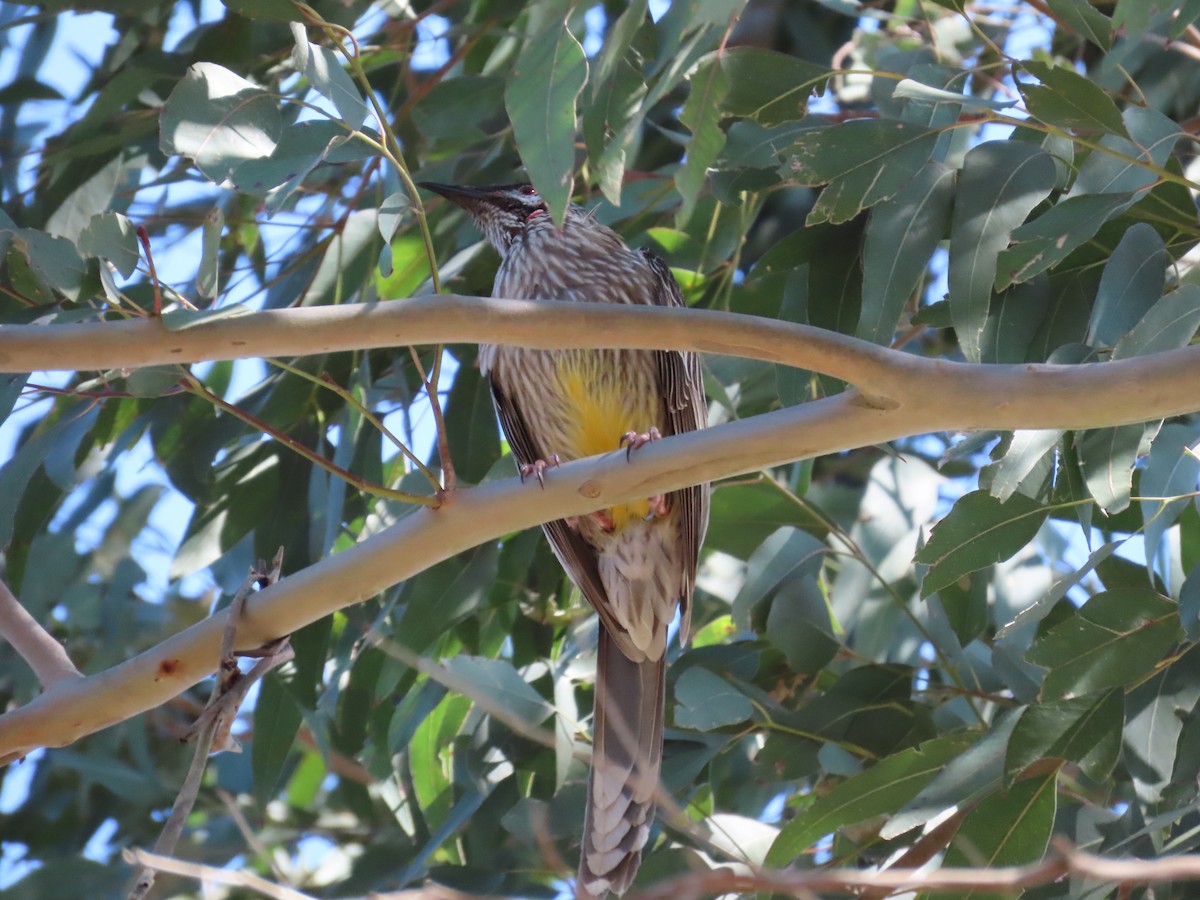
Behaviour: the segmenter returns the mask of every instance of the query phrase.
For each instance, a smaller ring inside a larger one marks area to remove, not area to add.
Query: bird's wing
[[[562,519],[544,523],[543,528],[555,554],[573,581],[599,615],[603,625],[615,635],[623,635],[627,630],[613,615],[610,601],[599,574],[596,550]],[[546,450],[539,446],[519,411],[499,385],[500,378],[491,377],[493,400],[504,432],[519,464],[530,464],[539,459],[547,459]]]
[[[677,434],[704,428],[707,424],[707,407],[699,358],[695,353],[674,351],[655,351],[659,380],[662,387],[668,433]],[[695,569],[700,547],[708,524],[710,493],[707,485],[698,485],[672,493],[672,502],[680,506],[680,533],[683,546],[681,557],[685,562],[685,588],[681,602],[681,641],[686,639],[690,623],[690,600],[695,580]],[[651,298],[654,305],[686,307],[678,283],[665,262],[649,250],[643,249],[639,251],[649,264],[655,276],[656,289]]]

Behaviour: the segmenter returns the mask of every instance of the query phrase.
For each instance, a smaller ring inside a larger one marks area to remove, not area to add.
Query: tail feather
[[[661,763],[664,714],[665,658],[635,662],[625,655],[603,626],[600,631],[595,699],[593,757],[589,780],[578,882],[578,897],[604,896],[609,890],[621,894],[632,884],[653,822]]]

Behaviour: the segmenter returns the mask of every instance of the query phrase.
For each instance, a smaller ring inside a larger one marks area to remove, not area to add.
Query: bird
[[[662,758],[668,628],[680,610],[680,641],[687,639],[699,553],[709,516],[709,486],[699,485],[543,525],[556,558],[599,616],[592,753],[576,892],[580,898],[624,893],[633,881],[653,824]],[[488,379],[498,417],[522,476],[548,477],[547,466],[624,448],[627,456],[649,441],[706,427],[707,411],[699,360],[694,353],[664,350],[596,349],[540,350],[484,343],[479,350],[480,368]],[[590,211],[570,203],[560,229],[534,185],[522,183],[480,187],[424,182],[420,184],[466,210],[501,258],[491,294],[499,298],[685,307],[676,278],[662,259],[647,249],[631,249]]]

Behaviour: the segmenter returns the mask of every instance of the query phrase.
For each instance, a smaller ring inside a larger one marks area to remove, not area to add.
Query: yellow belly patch
[[[619,447],[622,435],[630,431],[643,432],[657,423],[657,399],[647,384],[620,377],[613,360],[591,355],[569,354],[557,359],[557,387],[572,414],[565,424],[565,458],[579,458],[609,452]],[[640,500],[608,510],[615,531],[619,531],[630,521],[649,516],[649,500]]]

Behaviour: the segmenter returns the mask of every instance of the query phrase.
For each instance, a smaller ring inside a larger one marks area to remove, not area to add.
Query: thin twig
[[[188,391],[209,401],[219,408],[268,435],[274,440],[318,466],[366,493],[403,502],[436,507],[440,501],[436,497],[395,490],[382,485],[374,484],[334,463],[290,436],[248,412],[227,401],[207,388],[200,380],[185,372],[181,382]]]
[[[196,747],[184,781],[177,795],[170,814],[154,846],[155,853],[169,855],[174,852],[197,798],[209,755],[214,750],[241,749],[229,732],[238,709],[250,686],[269,670],[294,657],[286,638],[274,643],[270,655],[261,659],[244,677],[237,666],[235,648],[237,628],[248,596],[259,586],[274,584],[279,580],[283,555],[281,547],[272,562],[271,570],[253,569],[235,594],[223,627],[218,678],[213,688],[207,707],[193,728],[196,739]],[[129,894],[129,900],[140,900],[148,896],[155,883],[155,866],[143,866]]]
[[[126,861],[140,866],[146,869],[195,879],[203,883],[211,883],[243,887],[275,900],[317,900],[311,896],[287,887],[275,884],[247,870],[232,870],[179,860],[171,857],[139,849],[125,849],[122,855]]]

